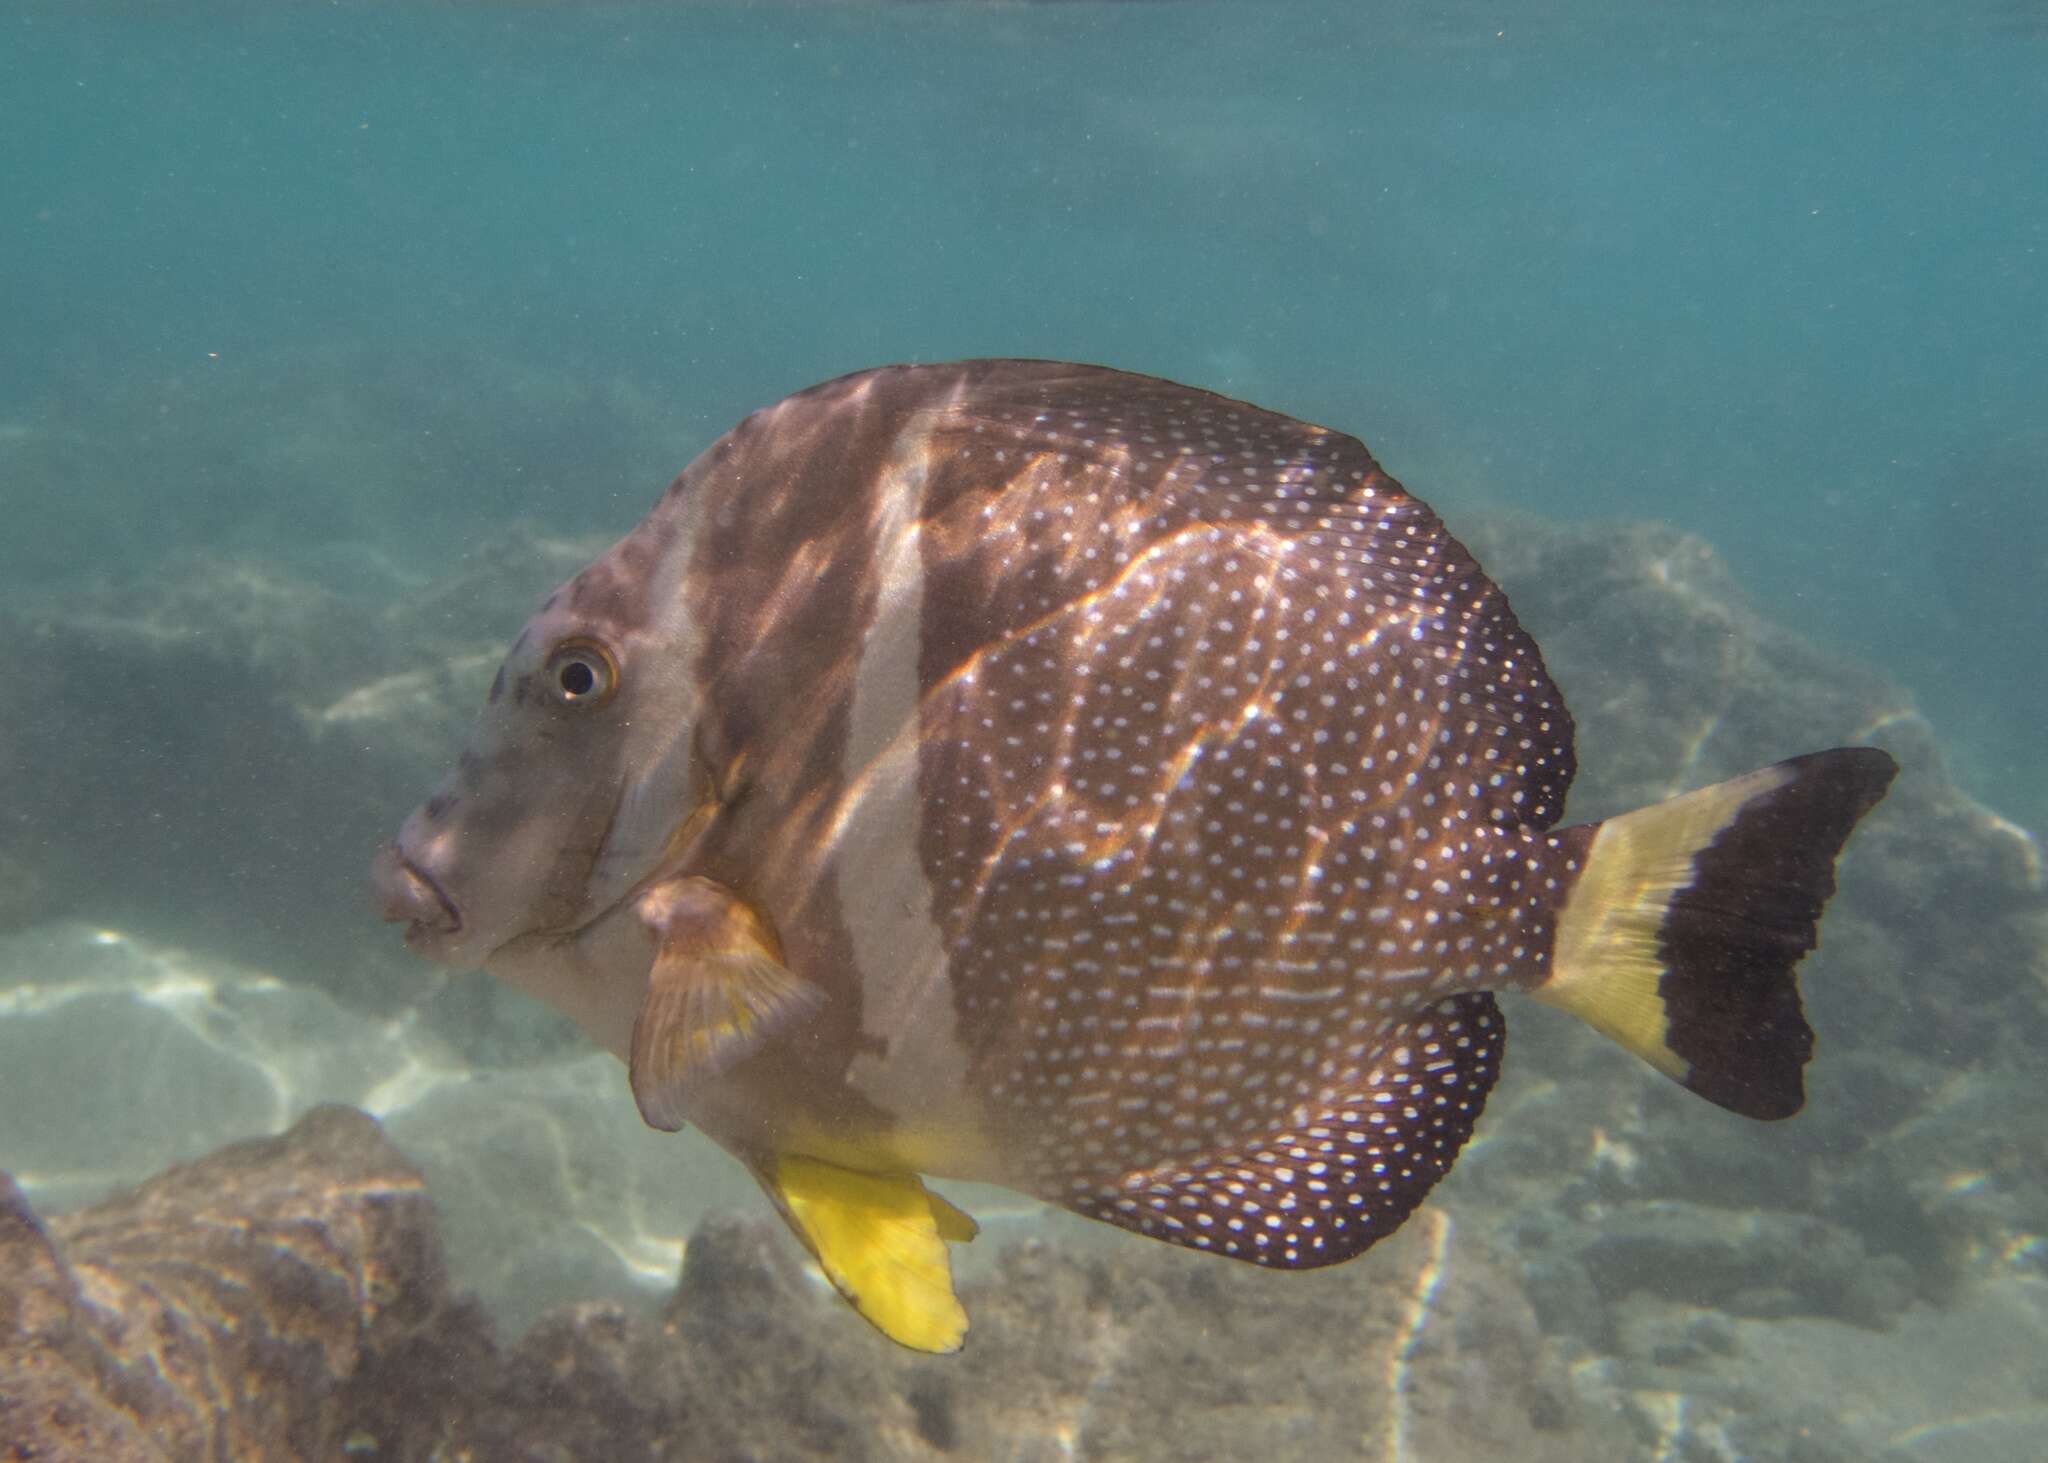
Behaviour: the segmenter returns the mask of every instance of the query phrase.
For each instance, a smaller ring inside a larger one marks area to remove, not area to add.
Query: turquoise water
[[[2048,819],[2048,598],[2048,9],[2033,3],[1740,4],[1160,4],[0,6],[0,599],[62,622],[195,562],[254,565],[306,596],[290,634],[371,623],[385,604],[490,568],[485,546],[515,523],[593,541],[631,526],[675,470],[745,412],[822,378],[888,361],[1017,354],[1094,361],[1175,377],[1353,432],[1456,526],[1508,511],[1560,523],[1654,520],[1699,535],[1760,614],[1904,689],[1950,771],[2020,850]],[[73,802],[37,811],[9,866],[55,869],[16,920],[36,942],[76,921],[272,969],[387,1020],[419,976],[376,927],[359,890],[362,858],[425,787],[385,762],[347,763],[354,788],[296,803],[210,882],[164,828],[212,816],[238,749],[233,683],[161,687],[167,736],[140,728],[116,786],[79,756]],[[148,1171],[142,1145],[108,1141],[109,1158],[20,1138],[11,1168],[33,1149],[55,1203]],[[317,709],[407,662],[324,648],[332,685],[262,694]],[[561,1034],[495,1008],[486,1048],[560,1052]],[[509,569],[502,634],[575,556]],[[259,1094],[203,1130],[178,1157],[285,1117]],[[0,743],[43,714],[36,683],[15,678]],[[1939,1084],[1969,1064],[1937,1044],[1914,1080]],[[466,707],[476,688],[457,676],[421,703]],[[289,788],[295,751],[280,745],[265,774]],[[633,1254],[659,1274],[672,1234]],[[36,764],[39,789],[75,769]]]
[[[1980,791],[2042,815],[2039,675],[2012,673],[1986,639],[2036,640],[2047,625],[2038,596],[1996,592],[2041,570],[2044,202],[2048,25],[2032,4],[1725,7],[1406,5],[962,5],[133,7],[10,5],[0,55],[0,186],[7,200],[0,404],[28,418],[174,382],[229,411],[286,356],[345,341],[365,348],[368,377],[462,345],[594,382],[628,377],[699,438],[800,384],[879,361],[1012,353],[1088,359],[1177,376],[1350,428],[1445,505],[1498,500],[1550,515],[1653,515],[1705,533],[1765,605],[1915,681],[1954,734]],[[462,442],[436,441],[413,479],[364,484],[355,501],[306,504],[224,476],[203,451],[143,498],[197,539],[289,548],[304,526],[447,555],[483,512],[618,528],[674,464],[639,460],[594,480],[574,441],[527,442],[477,397]],[[58,580],[155,551],[159,538],[79,495],[35,505],[0,560],[9,577]]]

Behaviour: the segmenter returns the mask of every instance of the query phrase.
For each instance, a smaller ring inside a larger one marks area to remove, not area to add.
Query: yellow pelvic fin
[[[728,889],[706,878],[686,877],[655,884],[639,899],[638,914],[657,942],[647,993],[633,1030],[629,1058],[631,1086],[644,1119],[653,1127],[673,1131],[685,1123],[687,1090],[691,1084],[724,1073],[814,1012],[824,1001],[823,991],[783,966],[779,944],[764,920]]]
[[[944,1199],[928,1191],[916,1174],[859,1172],[793,1153],[776,1157],[764,1172],[764,1182],[801,1239],[817,1258],[827,1277],[862,1317],[895,1342],[914,1350],[937,1353],[955,1352],[962,1344],[969,1322],[953,1291],[946,1244],[967,1241],[976,1233],[974,1221]]]

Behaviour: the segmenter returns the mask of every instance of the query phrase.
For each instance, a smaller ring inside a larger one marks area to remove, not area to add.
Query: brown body
[[[1491,990],[1530,990],[1579,1012],[1716,1101],[1764,1117],[1795,1109],[1808,1043],[1789,969],[1810,944],[1836,848],[1891,775],[1882,753],[1825,753],[1669,814],[1552,832],[1573,773],[1571,722],[1535,648],[1467,552],[1351,438],[1175,384],[1085,366],[996,361],[876,370],[814,388],[746,419],[686,471],[638,530],[550,599],[513,651],[474,751],[385,857],[386,897],[426,953],[489,967],[561,1006],[628,1062],[649,1121],[698,1124],[765,1174],[786,1154],[874,1173],[931,1173],[996,1181],[1146,1233],[1275,1265],[1345,1259],[1397,1224],[1447,1166],[1478,1116],[1503,1046]],[[1665,938],[1711,846],[1775,846],[1793,833],[1767,950],[1735,926],[1703,935],[1721,984],[1705,1015],[1664,1020],[1693,946]],[[475,878],[462,862],[493,835],[525,850]],[[1599,909],[1572,900],[1596,860]],[[1724,1034],[1760,1020],[1773,1031],[1748,1047]]]

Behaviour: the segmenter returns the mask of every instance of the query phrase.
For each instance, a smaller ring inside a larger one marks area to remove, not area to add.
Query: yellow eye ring
[[[561,705],[578,710],[590,709],[607,703],[617,691],[619,673],[616,659],[608,648],[594,640],[580,637],[561,642],[550,654],[543,671],[544,682],[550,695]]]

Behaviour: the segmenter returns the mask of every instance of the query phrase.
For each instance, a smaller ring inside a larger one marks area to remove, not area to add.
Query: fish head
[[[494,678],[482,715],[451,773],[374,859],[372,878],[386,921],[405,924],[407,943],[416,953],[452,966],[475,967],[552,943],[567,943],[618,907],[670,859],[683,828],[709,797],[692,742],[698,711],[693,675],[694,639],[678,591],[683,555],[660,512],[549,597],[519,635]]]

